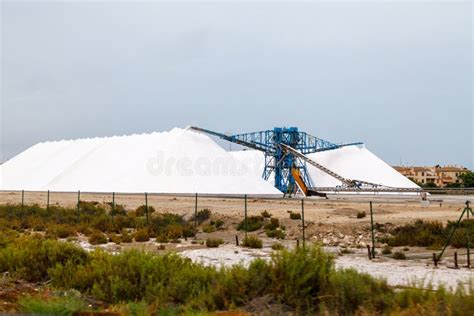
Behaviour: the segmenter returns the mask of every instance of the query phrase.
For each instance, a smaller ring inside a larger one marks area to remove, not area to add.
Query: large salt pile
[[[272,185],[257,177],[249,175],[245,166],[207,136],[182,129],[174,129],[168,132],[136,135],[72,140],[40,143],[28,149],[0,166],[0,190],[34,190],[112,192],[201,193],[220,194],[241,194],[245,193],[260,194],[281,194]]]
[[[418,186],[398,172],[386,163],[364,147],[352,146],[348,146],[336,150],[314,153],[308,155],[309,158],[347,179],[359,180],[396,188],[419,188]],[[258,151],[252,150],[230,152],[234,157],[239,160],[248,167],[248,172],[252,173],[256,176],[261,176],[264,166],[264,154]],[[340,181],[312,166],[308,164],[308,171],[314,187],[336,187],[341,185]],[[268,182],[273,183],[273,177],[271,177]]]

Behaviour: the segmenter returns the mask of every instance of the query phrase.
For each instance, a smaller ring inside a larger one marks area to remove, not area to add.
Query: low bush
[[[390,232],[392,236],[380,238],[380,242],[386,243],[390,246],[394,247],[403,246],[415,246],[428,247],[436,245],[442,245],[447,235],[443,226],[441,223],[434,221],[428,221],[418,220],[413,223],[393,228]]]
[[[141,229],[137,231],[133,234],[133,237],[136,242],[146,242],[150,240],[150,238],[148,230],[144,228]]]
[[[383,251],[381,251],[383,255],[387,255],[392,254],[392,248],[390,246],[386,246],[381,250]]]
[[[289,213],[290,215],[290,219],[295,220],[301,220],[301,214],[299,213],[290,211]]]
[[[405,253],[399,251],[392,253],[392,258],[396,260],[406,260],[406,256]]]
[[[263,224],[264,224],[263,217],[261,216],[251,216],[247,217],[247,222],[245,219],[241,221],[238,225],[237,230],[243,230],[249,232],[255,231],[261,228],[262,228]]]
[[[182,237],[183,237],[183,226],[178,224],[170,224],[172,225],[168,225],[166,229],[166,235],[167,235],[169,239],[178,239]]]
[[[248,266],[238,265],[226,268],[217,268],[194,263],[188,259],[172,253],[160,255],[134,250],[111,255],[103,250],[96,250],[89,254],[83,250],[68,243],[34,237],[22,237],[0,249],[0,272],[11,271],[11,276],[24,278],[31,282],[41,282],[49,280],[55,289],[74,289],[85,295],[108,304],[125,304],[122,302],[140,302],[140,307],[130,309],[138,312],[157,314],[171,306],[174,314],[184,314],[211,313],[217,310],[228,310],[248,306],[262,299],[274,306],[283,306],[285,313],[306,315],[310,314],[339,315],[471,315],[474,308],[474,294],[461,287],[455,292],[409,289],[392,290],[384,280],[379,280],[353,270],[336,270],[331,256],[318,247],[300,247],[291,251],[281,250],[273,253],[270,261],[258,259],[251,262]],[[56,298],[50,300],[42,298],[44,302],[24,300],[24,312],[61,314],[65,306],[77,305],[81,308],[72,308],[71,311],[82,310],[82,304],[57,303]]]
[[[193,221],[197,221],[199,225],[203,223],[204,221],[208,220],[211,216],[211,211],[208,209],[203,209],[199,211],[198,211],[196,215],[194,215],[192,219]]]
[[[250,248],[262,248],[263,246],[262,240],[256,236],[253,236],[251,235],[244,238],[242,245],[242,246]]]
[[[264,226],[264,229],[267,230],[274,230],[280,227],[280,224],[278,219],[276,218],[271,218],[269,223]]]
[[[278,251],[279,250],[283,250],[286,248],[280,243],[276,243],[271,246],[272,250]]]
[[[279,229],[269,230],[264,231],[266,232],[267,237],[271,238],[282,239],[280,240],[285,239],[286,235],[285,231],[278,228]]]
[[[216,231],[216,227],[213,225],[209,224],[203,227],[203,232],[206,233],[211,233]]]
[[[121,204],[115,204],[114,208],[112,211],[113,203],[111,202],[105,203],[110,206],[110,214],[115,216],[120,215],[124,216],[128,214],[127,213],[125,206]]]
[[[212,221],[209,223],[214,226],[217,229],[221,229],[224,225],[224,221],[220,219],[216,219],[218,220]]]
[[[169,241],[169,239],[167,235],[163,233],[158,235],[157,234],[156,241],[156,242],[161,243],[168,243]]]
[[[72,290],[71,293],[66,293],[60,296],[48,297],[50,298],[26,296],[19,299],[18,304],[22,312],[34,315],[72,315],[77,312],[84,312],[89,310],[88,304],[80,297],[80,293],[76,293]]]
[[[106,236],[101,232],[97,231],[95,231],[90,235],[88,240],[90,244],[94,245],[105,244],[109,241],[108,240]]]
[[[272,217],[272,214],[265,210],[261,212],[261,216],[264,218],[268,218],[268,219]]]
[[[117,244],[121,244],[122,242],[122,236],[117,234],[110,234],[108,238],[110,242]]]
[[[140,205],[135,211],[135,215],[139,217],[141,217],[146,216],[147,210],[147,206],[145,205]],[[154,207],[152,206],[148,206],[148,213],[149,215],[155,212],[156,211]]]
[[[206,246],[210,248],[215,248],[222,244],[224,244],[224,241],[222,239],[214,238],[208,238],[206,241]]]
[[[49,225],[46,232],[46,236],[52,238],[64,238],[71,237],[76,235],[76,227],[70,225],[62,224],[58,224],[56,225]]]
[[[357,218],[359,219],[367,217],[366,216],[366,212],[364,211],[360,212],[357,213]]]
[[[71,243],[58,241],[50,239],[44,239],[37,236],[17,238],[14,242],[9,244],[4,248],[0,248],[0,272],[4,272],[8,271],[11,276],[23,279],[32,282],[39,282],[48,280],[48,269],[58,264],[62,264],[68,262],[73,265],[86,263],[88,259],[88,254],[81,248]]]
[[[124,233],[123,231],[120,237],[121,237],[121,242],[124,243],[129,243],[133,242],[133,236],[131,236],[128,232],[124,231]]]

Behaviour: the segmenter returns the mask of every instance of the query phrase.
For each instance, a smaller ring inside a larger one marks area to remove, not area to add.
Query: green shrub
[[[145,205],[140,205],[135,211],[135,215],[139,217],[141,217],[146,216],[147,208],[147,206]],[[155,212],[156,211],[154,207],[152,206],[148,206],[148,213],[149,215]]]
[[[209,219],[211,215],[211,211],[208,209],[203,209],[199,211],[198,211],[196,215],[194,215],[192,219],[193,221],[197,221],[199,225],[203,222]]]
[[[224,225],[224,221],[220,219],[216,219],[218,220],[212,221],[209,223],[214,226],[217,229],[219,229],[223,227]]]
[[[332,271],[329,275],[327,290],[323,291],[327,294],[323,297],[323,305],[335,315],[360,315],[369,314],[377,315],[386,310],[393,304],[393,299],[394,293],[392,289],[388,287],[386,281],[375,279],[369,275],[360,273],[353,269]],[[366,311],[366,313],[361,313],[360,308]],[[368,311],[372,311],[372,313],[367,313]]]
[[[265,210],[261,212],[261,216],[264,218],[268,218],[268,219],[272,217],[271,213],[269,213],[269,212]]]
[[[283,250],[286,248],[280,243],[276,243],[271,246],[272,250],[278,251],[279,250]]]
[[[285,239],[286,236],[285,231],[284,231],[280,229],[277,229],[273,230],[265,230],[267,237],[271,238],[284,239]]]
[[[69,225],[63,224],[58,224],[56,225],[49,225],[49,226],[46,232],[46,236],[52,238],[64,238],[71,237],[76,235],[76,231],[75,227]]]
[[[278,219],[276,218],[271,218],[269,223],[264,226],[264,229],[267,230],[274,230],[280,227],[280,224]]]
[[[203,232],[206,233],[211,233],[216,231],[216,227],[213,225],[209,224],[203,227]]]
[[[390,232],[392,236],[388,237],[380,238],[380,241],[393,247],[404,246],[415,246],[428,247],[436,245],[442,245],[446,237],[445,229],[441,223],[435,221],[429,222],[421,220],[418,220],[413,223],[408,224],[394,228]]]
[[[178,224],[171,224],[166,227],[166,233],[169,239],[178,239],[182,237],[183,235],[183,226]]]
[[[156,242],[161,243],[168,243],[169,241],[169,239],[167,235],[163,233],[161,234],[159,234],[156,238]]]
[[[290,215],[290,219],[295,220],[301,220],[301,214],[299,213],[294,212],[290,211],[289,213]]]
[[[243,230],[249,232],[255,231],[263,227],[263,217],[259,216],[249,216],[246,223],[245,219],[240,222],[237,228],[237,230]]]
[[[325,253],[320,248],[306,247],[308,248],[299,247],[292,251],[288,251],[284,250],[273,253],[272,260],[272,271],[271,275],[272,293],[277,300],[283,303],[306,312],[303,314],[314,314],[319,302],[319,297],[325,296],[330,286],[330,275],[333,268],[333,258]]]
[[[360,212],[357,213],[357,218],[359,219],[367,217],[366,216],[366,212],[364,211]]]
[[[147,229],[144,228],[137,231],[133,234],[133,238],[134,238],[136,242],[146,242],[150,240],[149,233]]]
[[[102,233],[98,231],[95,231],[90,235],[88,240],[90,244],[94,245],[105,244],[109,241],[108,240],[106,236]]]
[[[398,260],[406,260],[406,256],[405,253],[397,251],[393,253],[392,258]]]
[[[128,214],[127,213],[125,206],[121,204],[115,204],[114,209],[112,214],[112,209],[113,203],[111,202],[105,203],[110,206],[110,214],[115,216],[120,215],[124,216]]]
[[[210,248],[216,248],[220,245],[225,243],[224,242],[222,239],[214,238],[210,238],[206,239],[206,246]]]
[[[347,248],[343,248],[342,250],[341,248],[341,254],[352,254],[355,252]]]
[[[382,254],[385,255],[393,254],[392,253],[392,248],[389,246],[385,246],[382,250]]]
[[[61,296],[55,296],[50,298],[26,296],[19,299],[18,304],[22,312],[29,313],[33,315],[72,315],[76,312],[83,312],[89,310],[88,304],[80,296],[80,294],[75,294],[73,291],[72,294],[68,293]]]
[[[250,248],[262,248],[263,246],[262,240],[256,236],[248,235],[243,241],[242,246]]]
[[[122,242],[122,236],[117,234],[110,234],[108,238],[110,242],[117,244],[121,244]]]
[[[62,264],[68,261],[72,264],[78,264],[85,263],[88,259],[87,253],[81,248],[73,244],[49,239],[44,239],[35,236],[16,239],[14,243],[9,244],[4,248],[0,249],[0,272],[4,272],[8,271],[13,277],[21,278],[27,281],[34,282],[46,281],[48,278],[48,269],[58,264]]]
[[[183,231],[182,233],[184,238],[186,238],[195,237],[196,233],[196,229],[191,224],[187,223],[183,225]]]
[[[218,310],[227,310],[249,306],[254,299],[263,299],[271,305],[284,307],[286,311],[293,314],[364,315],[412,315],[416,314],[431,315],[470,315],[474,309],[473,292],[466,292],[462,286],[454,294],[441,289],[437,291],[413,289],[396,291],[388,287],[385,281],[376,279],[353,270],[336,270],[331,256],[318,247],[300,247],[291,251],[285,250],[274,252],[270,261],[256,259],[247,266],[237,265],[227,268],[206,267],[173,253],[161,255],[133,250],[112,255],[102,250],[96,250],[89,254],[77,247],[67,243],[33,237],[22,237],[0,249],[0,272],[9,271],[13,277],[28,277],[30,282],[42,282],[51,279],[51,286],[57,289],[75,289],[88,296],[108,304],[127,302],[145,302],[165,309],[172,305],[180,315],[189,311],[206,313]],[[25,309],[25,311],[60,313],[63,309]],[[138,308],[142,313],[146,309]]]
[[[120,237],[121,237],[121,242],[124,243],[129,243],[133,242],[133,236],[131,236],[128,232],[124,231],[124,233],[123,231]]]

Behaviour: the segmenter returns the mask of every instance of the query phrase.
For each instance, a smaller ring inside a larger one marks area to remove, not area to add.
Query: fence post
[[[195,203],[194,207],[195,205],[194,214],[194,222],[195,230],[197,230],[198,222],[198,193],[195,193]]]
[[[248,222],[247,219],[247,194],[245,194],[244,199],[245,204],[244,211],[244,215],[245,231],[245,239],[247,239]]]
[[[459,268],[458,263],[458,259],[457,252],[455,252],[454,255],[454,260],[455,268],[457,269]]]
[[[466,229],[467,239],[467,267],[469,268],[471,267],[470,252],[470,230],[468,229]],[[470,201],[466,201],[467,217],[467,223],[469,223],[470,211],[471,211],[470,206]]]
[[[374,230],[373,213],[373,204],[371,200],[370,203],[370,210],[371,224],[371,228],[372,246],[371,253],[373,258],[375,258],[375,241]]]
[[[145,193],[145,202],[146,218],[146,223],[148,226],[149,222],[149,216],[148,201],[148,195],[146,191]]]
[[[114,221],[115,213],[115,192],[113,192],[112,195],[112,218]]]
[[[368,256],[369,260],[370,260],[374,259],[372,257],[371,249],[370,245],[367,244],[366,246],[368,251]]]
[[[302,221],[302,225],[303,241],[303,248],[305,248],[305,226],[304,209],[304,198],[302,198],[301,201],[301,209]]]
[[[23,212],[24,206],[24,190],[22,190],[21,199],[21,208]]]
[[[48,190],[47,193],[47,205],[46,209],[47,211],[49,210],[50,198],[50,190]]]
[[[77,220],[79,223],[80,217],[80,190],[78,190],[77,201]]]

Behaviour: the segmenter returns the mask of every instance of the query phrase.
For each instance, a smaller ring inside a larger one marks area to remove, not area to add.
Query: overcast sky
[[[473,6],[471,2],[386,2],[265,2],[253,3],[240,1],[179,3],[125,1],[119,2],[48,2],[2,1],[1,6],[1,162],[8,159],[40,141],[149,132],[194,125],[224,132],[237,133],[269,129],[275,126],[297,126],[311,134],[335,142],[363,141],[369,149],[391,164],[460,164],[474,168],[472,78]]]

